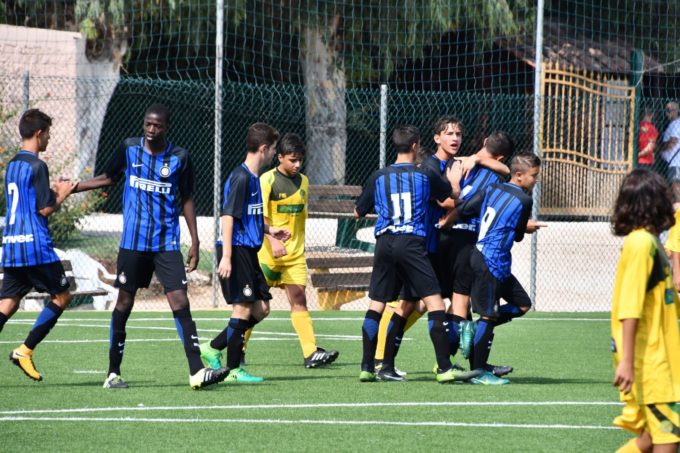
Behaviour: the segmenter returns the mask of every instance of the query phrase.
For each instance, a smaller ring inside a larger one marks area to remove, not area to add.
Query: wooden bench
[[[317,303],[319,308],[325,310],[337,310],[344,304],[364,297],[369,286],[373,262],[373,255],[355,255],[308,257],[306,261],[309,271],[312,285],[317,291]]]
[[[354,218],[354,211],[355,203],[362,190],[362,186],[344,185],[313,185],[309,187],[308,217],[315,218]]]
[[[81,277],[74,275],[72,263],[68,260],[62,260],[62,266],[63,265],[66,277],[70,284],[69,291],[73,297],[84,296],[103,296],[108,294],[107,290],[102,288],[79,290],[78,287],[78,280],[88,280],[84,277]],[[51,297],[49,293],[43,293],[34,291],[29,293],[23,298],[36,300],[45,299],[50,299]],[[0,285],[4,277],[4,272],[2,267],[0,267]]]

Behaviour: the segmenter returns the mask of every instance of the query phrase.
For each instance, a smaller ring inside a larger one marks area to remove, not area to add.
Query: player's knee
[[[125,313],[131,311],[134,304],[134,295],[131,294],[123,290],[119,290],[118,297],[116,302],[115,309],[120,312]]]
[[[61,308],[62,310],[67,308],[72,299],[72,298],[71,294],[67,291],[66,291],[53,296],[52,301],[55,304]]]

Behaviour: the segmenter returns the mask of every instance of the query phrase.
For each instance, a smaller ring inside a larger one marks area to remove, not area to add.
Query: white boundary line
[[[146,406],[142,405],[136,406],[88,408],[54,409],[16,410],[0,410],[0,415],[8,416],[34,414],[61,414],[135,411],[146,412],[151,411],[216,410],[303,409],[352,408],[410,407],[464,407],[469,406],[473,407],[488,406],[498,407],[503,406],[508,407],[527,406],[531,407],[538,406],[620,406],[624,403],[609,401],[495,401],[470,401],[430,402],[373,402],[351,403],[311,403],[289,404],[220,405],[202,406]]]
[[[52,422],[56,421],[73,422],[91,422],[100,423],[104,422],[163,423],[222,423],[265,424],[270,425],[274,424],[297,425],[301,424],[310,425],[351,425],[425,427],[456,427],[489,428],[541,429],[618,430],[621,429],[613,426],[591,425],[544,424],[479,423],[455,422],[443,421],[421,422],[408,422],[377,420],[304,420],[296,419],[292,420],[276,419],[205,419],[169,418],[99,417],[39,417],[12,416],[8,417],[0,417],[0,421],[43,421]]]

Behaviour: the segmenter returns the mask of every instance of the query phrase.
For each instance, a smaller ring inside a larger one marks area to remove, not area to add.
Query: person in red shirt
[[[656,141],[659,135],[658,131],[652,123],[654,114],[652,109],[645,108],[639,130],[638,155],[638,167],[643,168],[651,168],[654,163],[654,153],[656,146]]]

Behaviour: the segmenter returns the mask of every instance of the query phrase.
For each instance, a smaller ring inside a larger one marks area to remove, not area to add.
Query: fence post
[[[30,71],[24,71],[23,76],[23,86],[22,95],[23,93],[22,103],[23,111],[29,110],[30,94]]]
[[[640,109],[642,90],[642,83],[644,74],[643,61],[644,57],[643,52],[639,49],[633,49],[631,57],[631,68],[630,85],[634,87],[634,111],[632,112],[634,120],[633,161],[633,168],[638,168],[638,163],[639,143],[637,139],[639,135]]]
[[[220,235],[220,206],[221,190],[220,186],[221,180],[221,159],[222,137],[222,99],[223,67],[223,22],[224,4],[223,0],[217,0],[216,5],[216,56],[215,79],[215,101],[214,105],[215,109],[214,118],[215,129],[214,136],[214,173],[213,194],[214,242]],[[214,308],[218,306],[218,296],[220,287],[217,269],[218,264],[216,254],[213,252],[212,263],[213,261],[212,276],[212,304]]]
[[[533,116],[533,153],[540,157],[540,137],[539,130],[540,126],[541,88],[543,27],[544,0],[538,0],[536,19],[535,68],[534,91]],[[531,234],[530,297],[532,301],[532,306],[535,311],[536,308],[536,281],[537,259],[537,239],[538,233]],[[535,185],[532,196],[533,200],[532,217],[537,220],[540,206],[541,183],[540,181]]]
[[[388,87],[385,83],[380,86],[380,157],[379,168],[382,168],[386,166],[386,142],[387,130],[387,107],[388,109],[387,101]]]

